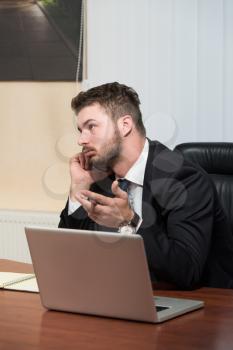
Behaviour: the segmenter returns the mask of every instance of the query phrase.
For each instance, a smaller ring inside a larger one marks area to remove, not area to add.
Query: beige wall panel
[[[70,107],[71,100],[80,90],[80,86],[76,83],[61,82],[57,83],[9,82],[0,82],[0,121],[1,125],[0,132],[1,167],[0,178],[0,209],[7,209],[36,210],[59,212],[65,204],[70,181],[69,177],[68,158],[79,150],[77,145],[74,115]]]

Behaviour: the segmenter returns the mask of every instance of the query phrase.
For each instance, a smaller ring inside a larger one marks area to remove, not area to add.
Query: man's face
[[[78,130],[80,131],[80,135],[78,140],[78,144],[83,147],[83,152],[90,151],[94,151],[94,155],[91,156],[90,163],[91,165],[100,170],[107,170],[111,168],[115,163],[119,156],[121,151],[121,137],[118,130],[117,125],[115,125],[112,119],[100,105],[96,103],[90,106],[85,107],[79,112],[77,117],[78,123]]]

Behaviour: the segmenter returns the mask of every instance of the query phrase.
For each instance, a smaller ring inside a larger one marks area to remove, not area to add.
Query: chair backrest
[[[213,181],[215,185],[221,202],[231,225],[231,229],[233,234],[233,143],[224,142],[196,142],[194,143],[183,143],[176,146],[175,149],[182,153],[185,159],[192,162],[198,164],[209,174]]]

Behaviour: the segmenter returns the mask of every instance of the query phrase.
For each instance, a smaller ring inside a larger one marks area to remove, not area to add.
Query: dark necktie
[[[118,179],[118,183],[120,188],[124,191],[127,192],[129,184],[129,181],[126,179]]]

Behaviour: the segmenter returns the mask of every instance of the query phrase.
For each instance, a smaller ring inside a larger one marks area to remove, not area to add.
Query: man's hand
[[[118,181],[116,179],[112,185],[112,191],[115,196],[114,198],[107,197],[87,190],[82,190],[76,194],[76,198],[87,212],[89,217],[93,220],[100,225],[110,227],[114,227],[118,228],[123,222],[127,222],[131,220],[133,216],[133,212],[129,205],[128,196],[126,192],[120,189],[118,185]]]
[[[93,149],[88,151],[80,152],[70,159],[70,169],[71,181],[70,194],[70,198],[73,202],[77,200],[75,194],[80,192],[82,190],[90,188],[91,184],[104,178],[109,174],[107,173],[91,167],[90,162],[91,157],[93,157],[96,153]]]

